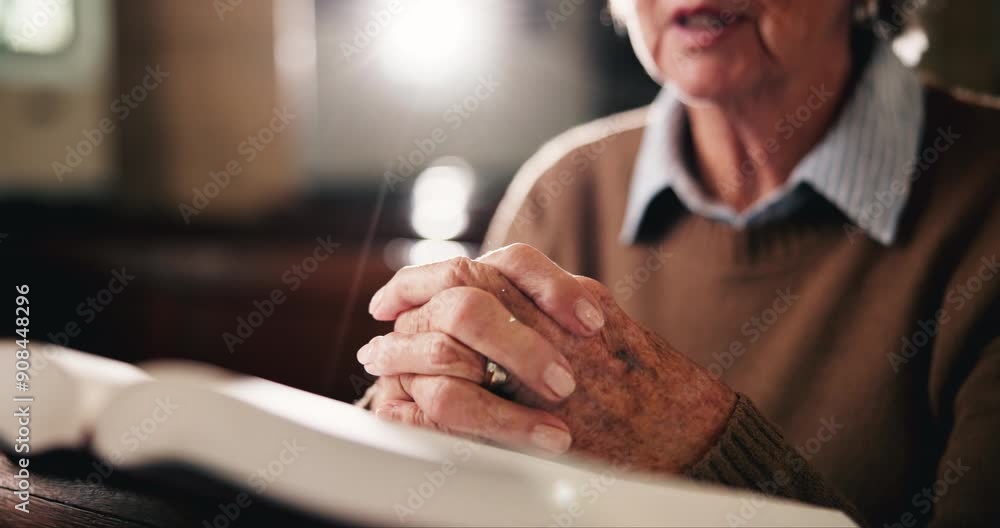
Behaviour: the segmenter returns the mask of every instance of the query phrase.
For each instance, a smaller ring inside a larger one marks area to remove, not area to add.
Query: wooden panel
[[[367,312],[368,300],[394,273],[381,259],[381,244],[360,274],[355,302],[348,310],[348,301],[360,262],[360,248],[346,243],[299,284],[282,281],[287,272],[311,256],[317,243],[302,236],[299,242],[274,243],[263,240],[249,248],[230,243],[141,246],[130,244],[61,243],[34,250],[29,260],[37,263],[14,274],[32,286],[40,314],[32,320],[33,332],[62,344],[67,336],[53,334],[72,322],[80,327],[79,335],[68,339],[68,346],[132,362],[163,358],[195,359],[347,401],[360,397],[365,373],[355,360],[355,351],[375,335],[391,331],[391,324],[375,322]],[[78,314],[77,305],[107,285],[112,270],[124,269],[136,279],[89,323]],[[243,342],[227,347],[223,334],[240,337],[240,320],[248,322],[275,290],[280,291],[286,302],[265,310],[270,312]]]
[[[121,124],[124,205],[136,208],[153,207],[180,217],[179,204],[195,205],[195,188],[210,196],[193,222],[209,217],[247,217],[283,201],[296,186],[298,176],[291,161],[295,118],[284,118],[291,123],[275,122],[277,133],[270,128],[276,112],[286,107],[279,95],[272,0],[240,1],[231,14],[220,19],[213,5],[228,2],[136,0],[116,3],[118,35],[118,93],[127,93],[145,80],[151,67],[169,74]],[[224,173],[229,166],[229,181],[220,192],[209,173]],[[248,141],[251,136],[262,139],[254,145]]]

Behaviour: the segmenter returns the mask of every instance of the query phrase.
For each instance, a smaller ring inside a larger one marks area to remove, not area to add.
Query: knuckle
[[[419,314],[419,310],[410,310],[399,315],[393,324],[393,331],[400,333],[415,333],[419,331],[418,329],[422,319]]]
[[[463,328],[467,328],[475,324],[475,322],[482,314],[486,305],[489,301],[490,294],[482,290],[471,288],[454,289],[450,303],[451,307],[449,316],[445,322],[446,328],[453,332],[458,329]]]
[[[448,261],[448,266],[446,267],[447,279],[447,283],[453,286],[461,286],[469,284],[473,281],[475,264],[469,257],[454,257]]]
[[[430,301],[422,307],[417,310],[405,314],[412,314],[411,324],[406,325],[417,331],[427,331],[434,327],[435,324],[440,324],[441,316],[449,312],[450,298],[452,294],[448,293],[433,296]]]
[[[426,415],[433,421],[439,423],[448,421],[448,417],[456,404],[459,400],[459,387],[456,382],[448,378],[440,377],[442,378],[434,378],[435,385],[430,393],[430,400],[425,409]]]
[[[436,428],[437,426],[426,414],[422,409],[416,408],[412,415],[412,424],[416,426],[427,428]]]
[[[599,300],[604,301],[611,297],[610,292],[606,286],[597,280],[588,277],[580,276],[575,276],[575,278],[580,285],[588,292]]]
[[[414,414],[411,408],[400,406],[395,406],[392,410],[391,417],[393,421],[404,424],[414,425]]]
[[[459,362],[460,358],[458,352],[449,336],[439,333],[431,334],[428,346],[428,360],[431,366],[437,369],[446,370]]]
[[[534,268],[541,254],[536,248],[524,243],[515,243],[502,250],[503,257],[514,269],[530,269]]]
[[[535,250],[533,247],[527,244],[518,242],[510,245],[503,249],[502,252],[510,258],[519,259],[531,258]]]

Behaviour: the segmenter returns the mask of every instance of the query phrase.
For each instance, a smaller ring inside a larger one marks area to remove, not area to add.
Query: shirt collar
[[[694,213],[740,227],[772,221],[791,210],[800,194],[795,192],[800,185],[807,185],[833,204],[869,236],[885,245],[894,243],[900,217],[910,192],[912,162],[919,149],[924,119],[923,88],[917,76],[897,59],[889,45],[880,44],[876,48],[852,95],[827,135],[798,164],[786,184],[744,212],[738,213],[725,204],[706,198],[689,172],[682,152],[686,127],[686,108],[668,84],[651,107],[632,177],[620,239],[625,244],[635,243],[643,219],[653,199],[666,189],[671,189],[685,206]],[[788,122],[778,122],[775,139],[779,143],[795,130]],[[825,86],[814,87],[815,98],[822,98]]]

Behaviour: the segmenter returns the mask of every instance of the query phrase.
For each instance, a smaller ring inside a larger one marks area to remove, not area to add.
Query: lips
[[[674,18],[674,23],[682,28],[691,29],[702,29],[723,28],[737,21],[738,17],[730,11],[724,13],[720,10],[707,7],[701,7],[694,9],[686,9],[678,10]]]
[[[734,32],[738,26],[742,26],[748,19],[745,13],[741,13],[730,9],[721,9],[706,5],[694,7],[677,9],[671,19],[673,27],[678,30],[676,36],[680,39],[679,44],[686,48],[697,48],[705,50],[711,47]]]

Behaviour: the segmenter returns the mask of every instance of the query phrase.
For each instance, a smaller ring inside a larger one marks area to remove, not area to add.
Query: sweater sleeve
[[[570,160],[574,153],[557,140],[544,147],[524,165],[512,181],[491,221],[481,249],[486,252],[515,243],[527,244],[539,250],[563,268],[573,273],[582,273],[581,244],[579,237],[566,235],[578,232],[582,222],[581,211],[586,210],[583,193],[591,174],[573,167]],[[560,175],[572,174],[574,184],[568,186],[559,182]],[[546,189],[559,189],[556,194]]]
[[[1000,438],[1000,337],[987,344],[957,392],[952,404],[953,426],[946,443],[944,452],[938,463],[936,480],[911,491],[912,516],[920,518],[930,517],[929,526],[934,528],[955,527],[978,527],[995,526],[1000,515],[1000,503],[996,500],[1000,487],[997,476],[1000,471],[1000,448],[997,443]]]
[[[736,405],[727,425],[715,446],[697,463],[688,470],[687,475],[696,480],[759,491],[764,494],[786,498],[842,511],[863,526],[863,520],[858,510],[826,482],[791,445],[786,442],[778,429],[765,418],[745,395],[739,393]]]

